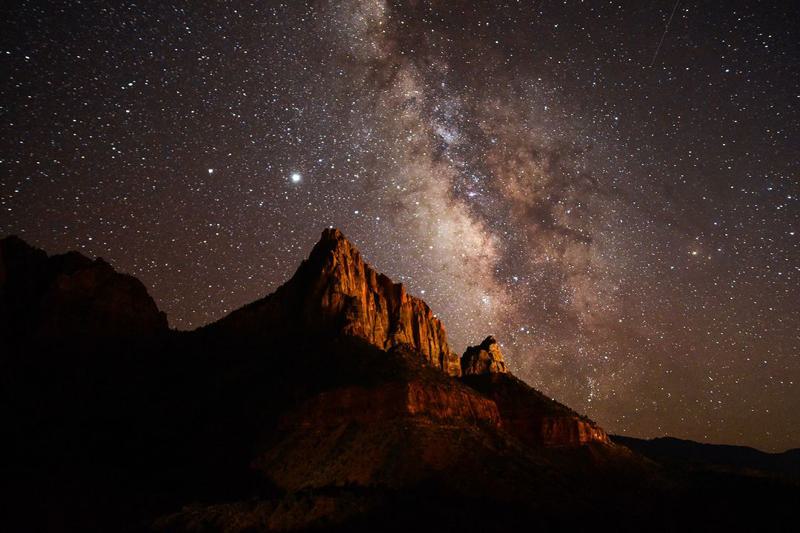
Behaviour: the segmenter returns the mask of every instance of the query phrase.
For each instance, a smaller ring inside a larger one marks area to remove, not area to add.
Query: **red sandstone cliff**
[[[463,376],[472,375],[478,375],[490,373],[506,373],[507,369],[499,345],[493,336],[488,336],[480,345],[468,347],[460,360],[462,372]]]
[[[418,354],[404,347],[381,353],[382,365],[389,370],[384,376],[366,383],[354,383],[346,377],[347,384],[318,393],[283,414],[273,440],[265,444],[253,464],[272,482],[286,490],[345,485],[400,487],[428,479],[436,472],[453,469],[466,473],[477,470],[489,444],[497,439],[495,446],[505,446],[497,436],[501,423],[496,404],[473,389],[420,361]]]
[[[460,359],[450,350],[444,327],[425,302],[408,294],[403,286],[378,273],[363,261],[358,250],[337,229],[326,229],[319,241],[291,279],[272,294],[231,314],[209,328],[243,338],[259,335],[312,335],[322,338],[353,337],[361,339],[382,350],[403,346],[449,376],[464,376],[464,382],[485,395],[496,405],[503,428],[527,443],[539,446],[577,446],[591,442],[609,443],[606,433],[594,423],[543,395],[508,373],[499,345],[491,335],[479,345],[468,348]],[[364,416],[380,415],[387,419],[394,418],[414,404],[388,394],[389,390],[364,392],[354,389],[337,392],[325,402],[312,404],[321,412],[329,413],[326,405],[339,405],[351,420]],[[437,412],[443,406],[420,400],[420,412],[426,417],[441,418]],[[458,406],[462,396],[449,395],[447,401],[449,410],[472,409],[472,405]],[[409,385],[401,390],[424,392]]]
[[[460,375],[459,358],[449,347],[444,326],[424,301],[408,294],[403,285],[394,283],[386,276],[377,272],[365,263],[356,247],[349,242],[338,229],[325,229],[320,240],[292,278],[274,293],[229,315],[212,327],[244,334],[298,330],[333,336],[341,335],[358,337],[381,349],[405,345],[420,353],[430,363],[450,375]]]
[[[502,427],[525,443],[532,446],[561,447],[573,447],[591,443],[611,444],[606,432],[591,420],[579,415],[563,405],[547,397],[509,373],[487,373],[480,375],[472,375],[463,377],[465,382],[494,401],[499,411]]]
[[[578,446],[592,442],[610,444],[609,438],[603,429],[587,418],[580,416],[565,406],[547,397],[515,377],[507,371],[503,356],[498,343],[493,337],[489,335],[480,345],[469,347],[461,358],[463,380],[493,400],[498,408],[503,428],[528,444],[539,446]]]

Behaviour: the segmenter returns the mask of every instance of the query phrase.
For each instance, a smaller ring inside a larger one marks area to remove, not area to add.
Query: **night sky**
[[[800,446],[800,22],[793,2],[636,0],[624,2],[355,0],[299,2],[20,2],[3,8],[0,56],[0,235],[16,234],[52,253],[76,249],[141,278],[176,329],[194,329],[270,292],[291,275],[327,225],[341,228],[370,263],[427,301],[444,322],[457,352],[494,333],[514,374],[615,432],[647,437],[665,435],[778,449]]]

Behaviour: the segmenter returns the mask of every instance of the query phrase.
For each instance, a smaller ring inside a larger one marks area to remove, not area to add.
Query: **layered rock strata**
[[[356,247],[349,242],[338,229],[325,229],[322,237],[291,279],[274,293],[235,312],[218,322],[214,327],[250,335],[254,331],[296,330],[333,335],[344,335],[362,338],[377,347],[386,350],[398,346],[407,346],[421,354],[430,364],[453,376],[460,375],[459,357],[450,348],[444,326],[424,301],[408,294],[404,286],[393,282],[386,276],[377,272],[364,261]]]

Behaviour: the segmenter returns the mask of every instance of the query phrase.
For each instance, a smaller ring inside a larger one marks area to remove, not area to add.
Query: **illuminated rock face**
[[[479,374],[465,375],[462,380],[494,401],[500,414],[502,427],[530,446],[571,447],[592,443],[610,444],[610,440],[604,430],[588,418],[579,415],[567,407],[546,396],[509,373],[485,373]]]
[[[267,329],[274,333],[276,328],[359,337],[382,349],[405,345],[420,353],[430,364],[453,376],[460,375],[459,358],[449,347],[444,326],[424,301],[408,294],[403,285],[394,283],[385,275],[378,273],[363,261],[359,252],[339,230],[330,228],[324,231],[320,240],[292,278],[273,294],[233,313],[218,323],[224,329],[245,333]]]
[[[385,349],[400,345],[407,345],[419,352],[433,365],[452,375],[459,375],[460,367],[456,354],[450,350],[444,327],[425,302],[408,294],[402,284],[395,284],[386,276],[378,273],[363,261],[357,249],[337,229],[328,229],[323,232],[322,238],[312,252],[310,260],[317,260],[321,265],[315,298],[320,304],[319,310],[327,320],[343,319],[342,333],[362,338],[379,347]]]
[[[498,342],[490,335],[480,345],[468,347],[461,359],[463,380],[493,400],[497,406],[504,429],[529,445],[554,447],[565,446],[578,446],[590,443],[610,443],[605,431],[590,420],[575,413],[565,406],[547,397],[518,379],[508,372]]]
[[[377,387],[346,387],[324,392],[313,398],[283,418],[278,442],[258,456],[254,465],[278,485],[290,490],[346,484],[390,486],[412,484],[434,471],[457,467],[469,450],[462,449],[473,438],[484,438],[501,425],[495,403],[472,390],[442,376],[441,381],[416,381],[384,383]]]
[[[492,336],[488,336],[480,345],[469,347],[461,358],[461,367],[463,375],[477,375],[491,373],[506,373],[507,371],[503,356],[498,343]]]
[[[425,302],[408,294],[403,286],[378,273],[363,261],[358,250],[337,229],[326,229],[306,260],[300,266],[292,278],[274,293],[235,312],[210,327],[240,339],[263,335],[286,335],[289,339],[355,337],[385,351],[400,347],[450,376],[464,376],[464,382],[484,394],[496,409],[497,415],[491,415],[503,428],[529,444],[539,446],[577,446],[592,442],[609,443],[605,432],[594,423],[540,393],[509,373],[498,342],[490,335],[478,345],[468,348],[461,359],[450,349],[444,327]],[[444,413],[458,413],[459,409],[476,410],[476,406],[456,395],[449,395],[445,403],[420,396],[407,389],[408,401],[385,391],[374,397],[355,392],[333,397],[337,401],[354,402],[347,416],[366,416],[377,413],[391,420],[418,408],[426,417],[442,418]]]

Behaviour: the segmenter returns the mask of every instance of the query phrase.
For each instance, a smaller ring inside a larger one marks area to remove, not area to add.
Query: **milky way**
[[[800,131],[800,39],[795,10],[742,2],[681,1],[665,33],[674,2],[499,2],[346,0],[337,2],[201,2],[170,7],[156,1],[122,5],[25,2],[4,17],[2,36],[2,154],[0,234],[14,233],[51,252],[79,249],[141,278],[176,328],[193,329],[269,292],[290,276],[326,226],[340,227],[370,262],[427,301],[444,322],[458,351],[492,333],[500,339],[513,373],[614,431],[641,436],[666,435],[779,449],[800,444],[800,205],[798,138]]]

